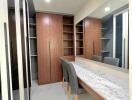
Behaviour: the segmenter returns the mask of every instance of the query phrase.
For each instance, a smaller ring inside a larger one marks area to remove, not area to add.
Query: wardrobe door
[[[50,79],[51,81],[50,76],[51,78],[50,73],[51,75],[50,68],[51,70],[50,65],[50,41],[49,39],[50,35],[49,30],[50,18],[48,14],[38,13],[36,15],[36,24],[37,30],[36,28],[37,32],[37,43],[38,59],[38,83],[41,84],[45,84],[50,83]]]
[[[101,30],[101,25],[102,27],[101,20],[100,19],[96,19],[94,18],[92,22],[93,24],[93,35],[92,33],[93,37],[93,54],[96,55],[101,55],[101,33],[102,35]]]
[[[85,34],[84,39],[85,37],[85,44],[84,42],[85,46],[85,52],[86,58],[90,59],[92,57],[93,53],[93,39],[92,35],[91,31],[92,33],[92,28],[91,21],[89,19],[85,19]]]
[[[92,55],[100,55],[101,53],[101,21],[99,19],[91,18],[86,18],[85,21],[85,50],[86,58],[90,59],[94,56]]]
[[[63,56],[63,37],[62,39],[63,35],[63,17],[61,15],[57,15],[51,14],[50,17],[51,15],[50,30],[50,34],[51,32],[50,39],[50,55],[51,59],[50,57],[51,63],[51,80],[52,84],[53,82],[57,82],[62,80],[62,71],[60,61],[60,57]]]

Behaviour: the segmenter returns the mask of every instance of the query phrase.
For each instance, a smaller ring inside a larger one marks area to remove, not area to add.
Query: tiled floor
[[[33,81],[33,84],[31,90],[31,100],[68,100],[67,94],[65,92],[63,88],[61,83],[57,83],[45,85],[38,86],[36,81]],[[84,94],[79,95],[79,100],[93,100],[91,96],[90,96],[86,93]],[[73,96],[71,96],[71,100],[73,100]]]

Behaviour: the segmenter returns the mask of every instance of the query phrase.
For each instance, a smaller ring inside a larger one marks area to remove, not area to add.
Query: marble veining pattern
[[[72,62],[72,63],[74,66],[78,77],[91,87],[98,93],[107,100],[129,100],[128,89],[128,83],[127,81],[125,82],[119,79],[118,79],[115,77],[106,73],[102,72],[99,70],[94,69],[94,70],[89,68],[89,70],[87,70],[83,67],[79,67],[83,65],[81,64],[80,66],[78,63]]]

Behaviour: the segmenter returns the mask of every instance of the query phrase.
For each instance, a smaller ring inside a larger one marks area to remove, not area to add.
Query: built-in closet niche
[[[63,37],[64,51],[64,56],[73,56],[74,54],[74,24],[73,20],[74,22],[74,17],[72,16],[63,16]]]
[[[80,21],[76,26],[76,55],[79,56],[83,56],[84,54],[84,21]]]
[[[29,50],[30,60],[30,65],[32,73],[32,80],[37,80],[38,79],[37,76],[38,73],[37,68],[38,70],[37,65],[38,67],[37,62],[37,43],[36,28],[36,19],[37,18],[33,17],[29,19],[29,26],[30,30],[29,37],[29,48],[30,46]]]

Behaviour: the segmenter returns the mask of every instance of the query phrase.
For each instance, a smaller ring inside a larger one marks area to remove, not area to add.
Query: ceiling
[[[45,0],[33,0],[33,1],[35,8],[36,12],[52,12],[56,13],[69,14],[73,14],[77,13],[86,2],[88,2],[88,0],[51,0],[51,2],[50,3],[46,3]]]

